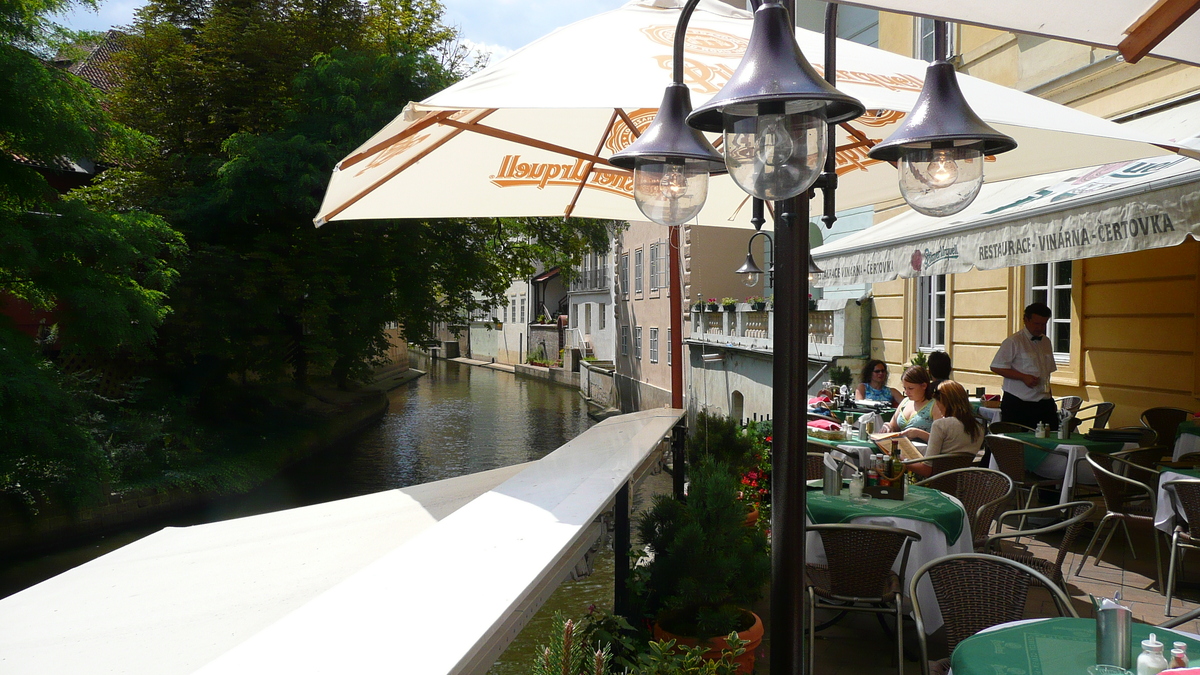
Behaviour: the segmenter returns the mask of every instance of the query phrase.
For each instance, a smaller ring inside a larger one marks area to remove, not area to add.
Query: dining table
[[[1184,421],[1178,426],[1174,442],[1173,453],[1173,460],[1178,461],[1180,457],[1186,454],[1200,452],[1200,422],[1194,419]]]
[[[849,498],[848,487],[844,487],[839,496],[828,495],[819,489],[821,481],[810,481],[806,497],[806,521],[811,524],[848,523],[880,525],[901,528],[915,532],[922,538],[911,546],[902,586],[906,593],[911,576],[925,563],[945,555],[973,552],[973,538],[964,507],[958,499],[934,489],[910,485],[904,500],[872,499],[857,504]],[[926,578],[917,589],[923,609],[927,607],[926,629],[930,634],[942,625],[941,615],[930,583]],[[818,532],[809,532],[806,540],[807,562],[814,564],[826,564],[826,555]],[[893,570],[899,574],[903,552],[893,564]]]
[[[1077,431],[1064,439],[1059,439],[1054,431],[1047,438],[1038,438],[1035,432],[1013,432],[1002,435],[1027,442],[1035,447],[1025,449],[1025,469],[1044,478],[1062,480],[1059,503],[1070,502],[1071,491],[1076,483],[1096,485],[1091,467],[1082,461],[1088,451],[1109,453],[1138,448],[1137,442],[1128,443],[1092,440]],[[993,457],[990,467],[997,468]]]
[[[1009,674],[1038,675],[1084,675],[1088,667],[1096,663],[1096,620],[1089,618],[1063,617],[1016,621],[994,626],[965,639],[957,645],[951,657],[951,674],[956,675],[986,675]],[[1141,651],[1140,642],[1154,633],[1159,641],[1168,644],[1178,641],[1187,643],[1189,656],[1200,653],[1200,635],[1133,622],[1131,626],[1131,653],[1133,663]]]
[[[1000,410],[999,406],[993,407],[984,406],[984,400],[976,397],[970,397],[969,400],[974,412],[984,419],[990,424],[994,422],[1000,421]]]
[[[1159,465],[1160,473],[1158,481],[1157,503],[1154,522],[1155,528],[1168,534],[1172,534],[1178,521],[1183,520],[1183,511],[1176,502],[1173,488],[1163,486],[1170,481],[1184,479],[1200,479],[1200,466],[1195,466],[1191,468],[1163,465]]]

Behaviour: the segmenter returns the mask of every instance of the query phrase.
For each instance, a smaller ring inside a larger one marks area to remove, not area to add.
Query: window
[[[579,326],[578,315],[579,305],[571,305],[570,326],[573,328],[578,328]]]
[[[919,277],[917,286],[918,318],[918,348],[927,351],[944,349],[945,343],[946,291],[946,275],[934,275],[936,276]]]
[[[654,291],[660,287],[659,276],[659,262],[658,253],[660,246],[659,244],[652,244],[649,248],[649,290]]]
[[[623,254],[620,261],[619,282],[622,293],[627,297],[629,293],[629,254]]]
[[[602,331],[605,330],[606,325],[605,306],[602,302],[598,306],[598,330]]]
[[[634,256],[634,290],[636,294],[643,294],[643,249],[636,249]]]
[[[523,294],[519,298],[519,323],[526,323],[526,298]]]
[[[659,359],[659,328],[649,328],[649,358],[651,363],[657,363]]]
[[[640,360],[642,357],[642,327],[639,326],[635,327],[634,340],[634,358]]]
[[[673,359],[673,352],[672,329],[668,327],[667,332],[667,365],[672,365]]]
[[[918,17],[914,21],[915,34],[914,57],[926,61],[934,61],[940,58],[945,58],[947,54],[935,54],[934,20],[930,18]],[[947,28],[948,48],[949,54],[953,54],[955,50],[953,38],[954,34],[953,24],[948,24]]]
[[[1029,282],[1028,302],[1041,302],[1050,307],[1053,315],[1047,329],[1056,356],[1064,360],[1070,352],[1072,276],[1072,261],[1062,261],[1054,263],[1032,265],[1027,268],[1027,278]]]
[[[621,341],[620,339],[621,354],[624,356],[628,356],[629,330],[628,326],[621,326]]]

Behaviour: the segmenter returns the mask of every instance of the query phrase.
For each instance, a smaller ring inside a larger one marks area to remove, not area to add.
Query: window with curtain
[[[917,283],[918,349],[925,351],[944,350],[945,344],[946,310],[946,275],[920,276]]]
[[[1039,302],[1045,304],[1051,309],[1052,317],[1046,330],[1058,360],[1065,360],[1070,353],[1071,324],[1072,269],[1073,264],[1070,260],[1053,263],[1031,265],[1026,268],[1026,277],[1028,286],[1027,303]]]

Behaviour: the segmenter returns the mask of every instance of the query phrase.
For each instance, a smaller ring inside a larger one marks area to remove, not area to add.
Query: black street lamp
[[[926,215],[942,217],[959,212],[974,200],[982,186],[984,157],[999,154],[1017,148],[1015,140],[989,126],[974,113],[961,92],[954,67],[948,60],[947,23],[935,21],[935,61],[928,66],[924,85],[915,107],[891,136],[871,149],[868,154],[874,159],[899,163],[899,187],[906,202],[915,210]]]

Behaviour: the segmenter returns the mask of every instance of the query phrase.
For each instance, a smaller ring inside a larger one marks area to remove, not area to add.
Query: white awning
[[[1189,234],[1200,239],[1200,161],[1172,155],[985,184],[974,203],[954,217],[932,218],[912,211],[813,250],[813,259],[824,272],[814,276],[813,284],[819,287],[878,282],[904,278],[1088,258],[1179,245]]]

